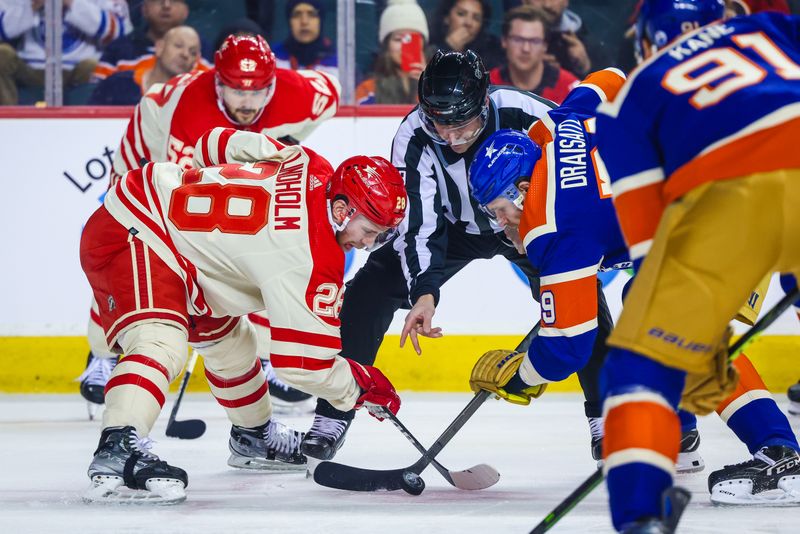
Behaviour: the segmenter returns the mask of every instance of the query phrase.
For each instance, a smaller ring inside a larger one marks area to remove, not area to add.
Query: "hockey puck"
[[[411,471],[404,471],[402,478],[402,489],[408,493],[416,496],[421,494],[425,488],[425,484],[423,479],[418,474]]]

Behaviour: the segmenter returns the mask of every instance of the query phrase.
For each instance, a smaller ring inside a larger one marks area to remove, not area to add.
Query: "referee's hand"
[[[407,337],[409,337],[415,350],[419,356],[422,352],[418,338],[419,335],[432,338],[439,338],[443,336],[442,329],[438,327],[432,327],[431,323],[435,310],[434,298],[429,293],[420,297],[416,302],[406,317],[400,340],[400,347],[403,348]]]

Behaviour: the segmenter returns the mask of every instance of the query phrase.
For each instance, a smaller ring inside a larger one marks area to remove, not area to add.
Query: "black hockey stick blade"
[[[196,439],[202,436],[205,432],[207,427],[205,421],[198,419],[191,419],[183,421],[173,421],[171,425],[168,425],[165,432],[168,437],[172,437],[180,439]]]
[[[315,482],[323,486],[342,490],[372,492],[381,490],[392,491],[402,489],[403,473],[406,469],[379,470],[365,469],[323,460],[315,469],[313,476]]]
[[[165,432],[168,437],[172,437],[180,439],[196,439],[202,436],[206,430],[206,423],[198,419],[191,419],[183,421],[176,420],[177,413],[182,401],[198,356],[197,352],[192,349],[192,354],[187,364],[185,373],[180,386],[179,392],[169,418]]]

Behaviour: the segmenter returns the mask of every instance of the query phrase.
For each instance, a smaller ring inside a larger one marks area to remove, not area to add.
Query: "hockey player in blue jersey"
[[[685,498],[671,486],[681,427],[675,410],[679,403],[697,413],[708,413],[735,390],[738,377],[727,362],[726,324],[758,283],[772,271],[800,273],[800,211],[800,151],[792,150],[800,133],[800,20],[771,13],[720,21],[724,5],[718,0],[645,0],[637,24],[637,39],[645,62],[634,71],[613,102],[599,105],[597,117],[597,144],[611,181],[618,218],[633,262],[640,265],[618,324],[608,342],[611,348],[604,370],[606,429],[604,461],[614,527],[625,533],[673,532],[677,521],[675,510]],[[746,406],[727,406],[740,412],[753,459],[712,473],[708,481],[712,499],[737,504],[753,503],[792,504],[800,503],[800,446],[783,419],[760,420],[748,426],[746,412],[760,416],[768,399],[743,395]]]
[[[614,212],[609,180],[600,163],[596,161],[593,138],[594,110],[600,102],[613,97],[622,85],[625,76],[615,69],[608,69],[591,75],[569,93],[561,107],[550,111],[526,133],[508,129],[495,132],[480,146],[470,167],[469,178],[472,194],[487,214],[505,228],[506,235],[539,272],[542,313],[539,334],[533,340],[526,354],[500,349],[483,354],[473,369],[471,386],[474,390],[487,389],[512,402],[524,404],[542,393],[547,383],[563,380],[586,365],[595,342],[598,324],[597,270],[629,266],[625,244]],[[598,438],[594,446],[601,447]]]

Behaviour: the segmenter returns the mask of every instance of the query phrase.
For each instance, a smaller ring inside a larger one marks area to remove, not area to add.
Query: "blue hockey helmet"
[[[643,52],[650,46],[660,49],[682,34],[722,18],[724,14],[725,5],[723,0],[644,0],[638,15],[636,23],[636,45],[639,56],[644,57]]]
[[[542,149],[523,132],[509,129],[502,129],[491,134],[480,146],[470,166],[469,179],[473,196],[485,211],[493,218],[492,212],[486,210],[485,206],[500,196],[507,198],[521,207],[521,194],[516,185],[520,178],[530,178],[535,165],[542,153]]]

